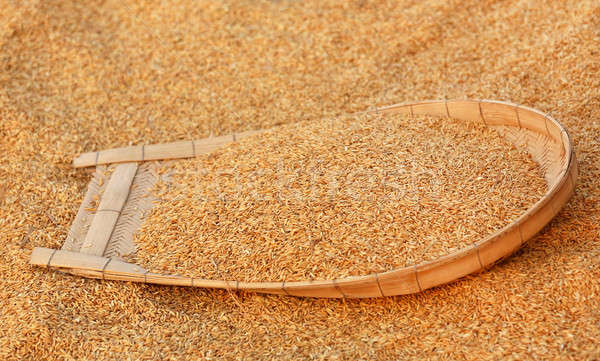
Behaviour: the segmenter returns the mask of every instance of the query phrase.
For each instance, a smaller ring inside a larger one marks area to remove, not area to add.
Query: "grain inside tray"
[[[388,116],[350,116],[324,121],[302,122],[277,128],[266,133],[239,141],[205,156],[163,164],[164,172],[170,174],[170,180],[159,183],[153,191],[160,200],[145,220],[135,239],[138,249],[135,261],[151,271],[214,279],[233,279],[243,281],[330,279],[385,271],[434,259],[475,242],[513,221],[544,194],[546,185],[539,166],[523,151],[516,149],[495,131],[480,124],[445,118]]]

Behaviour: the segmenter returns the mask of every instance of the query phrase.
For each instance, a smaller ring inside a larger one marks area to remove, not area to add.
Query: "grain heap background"
[[[0,358],[118,358],[145,359],[189,357],[354,359],[359,358],[477,358],[481,357],[591,359],[600,358],[600,251],[599,236],[600,156],[600,3],[594,0],[576,2],[515,1],[331,2],[214,2],[194,1],[136,2],[0,1],[0,328]],[[26,262],[34,246],[58,248],[66,235],[89,180],[89,173],[69,167],[73,156],[79,152],[145,142],[166,142],[328,117],[403,101],[463,97],[508,100],[541,109],[560,120],[571,131],[580,164],[580,179],[576,195],[551,224],[510,259],[487,272],[413,296],[366,300],[319,300],[93,281],[32,268]]]

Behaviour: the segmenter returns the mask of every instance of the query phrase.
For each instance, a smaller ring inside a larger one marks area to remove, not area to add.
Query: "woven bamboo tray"
[[[415,293],[450,282],[471,273],[486,269],[511,254],[543,228],[559,211],[573,194],[577,176],[577,166],[570,138],[564,127],[550,116],[531,108],[505,102],[485,100],[437,100],[395,105],[374,109],[369,113],[396,113],[446,116],[462,120],[483,122],[487,126],[504,128],[503,135],[524,145],[544,170],[549,189],[544,196],[516,220],[497,232],[460,250],[431,261],[381,273],[330,280],[283,282],[244,282],[233,280],[212,280],[152,273],[135,264],[126,262],[117,256],[125,249],[135,249],[131,243],[132,235],[139,226],[141,215],[127,204],[143,199],[138,187],[131,184],[146,185],[154,176],[144,161],[192,157],[209,152],[225,144],[259,132],[255,131],[213,138],[164,144],[134,146],[83,154],[74,160],[74,167],[96,166],[96,172],[65,244],[61,250],[34,248],[29,263],[89,278],[150,283],[155,284],[253,291],[264,293],[314,297],[342,297],[356,298],[389,296]],[[102,197],[95,213],[87,212],[85,206],[92,194],[98,194],[102,187]],[[105,164],[119,163],[108,176]],[[146,200],[146,207],[151,209],[151,201]]]

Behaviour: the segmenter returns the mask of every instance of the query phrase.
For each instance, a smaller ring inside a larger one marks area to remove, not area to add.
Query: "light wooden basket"
[[[76,168],[111,163],[125,163],[118,166],[108,183],[83,245],[79,252],[41,248],[35,248],[32,253],[30,263],[86,277],[110,280],[128,281],[167,285],[230,289],[275,294],[316,297],[348,297],[356,298],[389,296],[415,293],[450,282],[467,275],[487,268],[511,254],[543,228],[562,208],[574,192],[577,174],[577,166],[570,138],[564,127],[550,116],[531,108],[505,102],[485,100],[435,100],[395,105],[374,109],[370,113],[396,113],[447,116],[462,120],[479,121],[488,126],[503,126],[526,131],[547,140],[546,144],[554,147],[559,151],[547,152],[543,149],[538,149],[550,171],[546,171],[548,192],[516,220],[497,232],[465,248],[431,261],[385,272],[333,280],[282,282],[245,282],[233,280],[211,280],[172,275],[151,273],[141,267],[107,255],[106,250],[108,240],[121,213],[139,162],[149,160],[184,158],[208,152],[226,143],[256,133],[252,132],[201,140],[165,144],[136,146],[83,154],[73,161]],[[537,142],[534,146],[539,148],[541,143]]]

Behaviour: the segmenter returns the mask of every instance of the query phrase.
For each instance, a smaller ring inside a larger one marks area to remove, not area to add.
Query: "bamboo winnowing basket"
[[[245,282],[233,280],[212,280],[152,273],[137,265],[126,262],[115,256],[115,246],[108,245],[114,237],[131,238],[133,230],[128,235],[119,228],[123,224],[135,230],[141,220],[127,214],[126,200],[133,198],[131,186],[138,170],[144,166],[137,163],[142,161],[191,157],[208,152],[222,145],[257,132],[249,132],[220,137],[164,144],[135,146],[83,154],[74,160],[74,167],[99,166],[120,162],[104,186],[101,201],[95,214],[86,214],[91,219],[88,230],[79,230],[79,245],[75,246],[77,237],[71,235],[61,250],[35,248],[31,256],[31,264],[60,270],[85,277],[157,284],[254,291],[265,293],[315,297],[376,297],[409,294],[447,283],[469,274],[486,268],[512,253],[544,227],[559,211],[573,194],[577,175],[577,166],[570,138],[564,127],[551,117],[534,109],[505,102],[484,100],[438,100],[395,105],[375,109],[369,113],[396,113],[447,116],[462,120],[481,121],[486,125],[505,129],[501,133],[515,141],[519,140],[540,164],[545,173],[548,189],[544,196],[516,220],[497,232],[465,248],[431,261],[381,273],[330,280],[283,282]],[[85,217],[83,203],[73,227]]]

